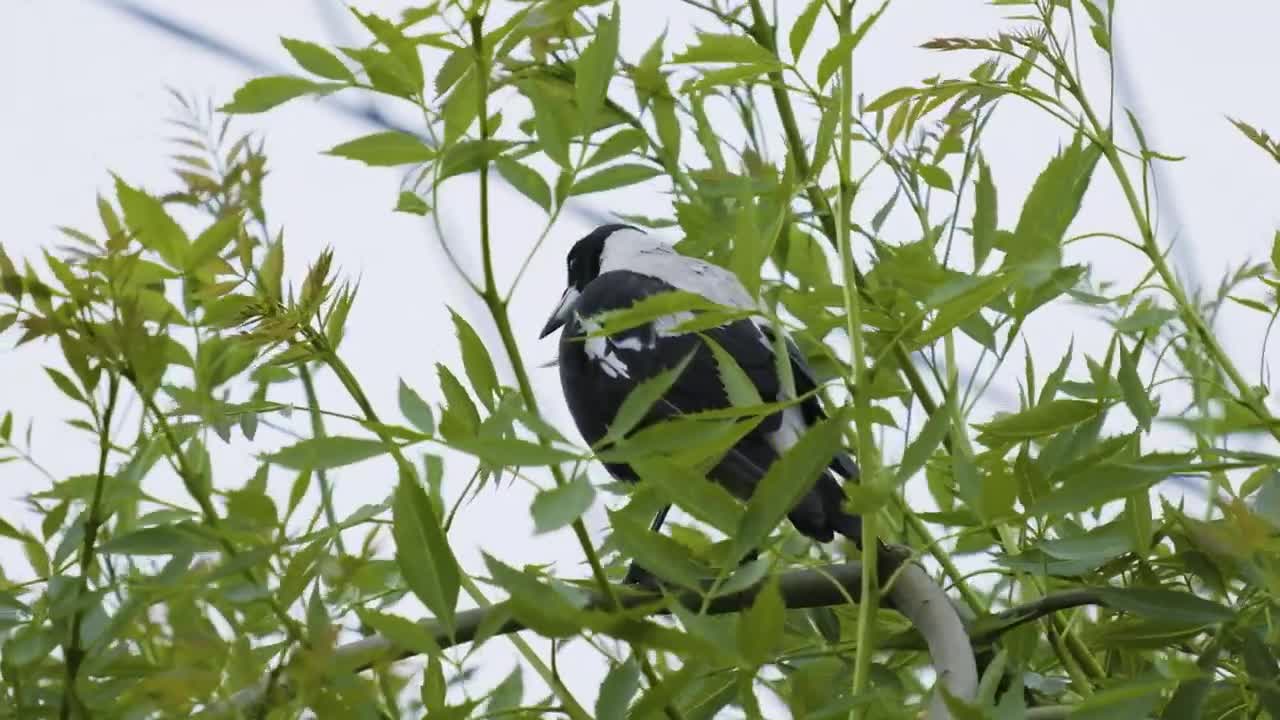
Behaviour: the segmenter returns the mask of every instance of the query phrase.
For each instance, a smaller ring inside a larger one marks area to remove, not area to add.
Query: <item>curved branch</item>
[[[935,670],[953,696],[972,699],[977,683],[976,666],[964,625],[943,590],[919,565],[905,560],[908,552],[903,548],[885,548],[880,565],[886,580],[893,579],[883,600],[910,620],[925,638]],[[779,577],[779,589],[787,609],[802,609],[845,604],[847,597],[858,598],[862,573],[860,563],[850,562],[811,569],[792,570]],[[207,709],[201,716],[253,716],[253,712],[288,698],[293,693],[286,674],[266,678]],[[399,647],[385,637],[375,634],[334,649],[332,658],[336,671],[361,672],[379,663],[407,658],[418,653]],[[503,604],[457,612],[453,636],[429,619],[423,622],[442,649],[472,641],[485,622],[496,612],[505,612]],[[706,612],[711,615],[730,614],[749,608],[764,581],[741,591],[717,597],[707,605]],[[653,592],[638,592],[630,586],[616,586],[617,599],[625,609],[651,603],[662,596]],[[688,590],[671,593],[671,599],[696,612],[705,601],[699,592]],[[509,619],[491,634],[496,635],[514,633],[526,629],[521,623]],[[935,720],[949,718],[939,694],[934,700],[929,717]],[[588,607],[611,608],[610,600],[597,592],[592,595]],[[655,615],[668,614],[668,608],[655,611]]]

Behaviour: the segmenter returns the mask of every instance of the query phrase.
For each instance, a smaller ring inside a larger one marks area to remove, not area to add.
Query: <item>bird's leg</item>
[[[656,577],[633,561],[632,561],[622,583],[629,585],[636,585],[652,589],[658,589],[659,583]],[[666,504],[658,511],[650,525],[650,532],[660,532],[671,506]]]

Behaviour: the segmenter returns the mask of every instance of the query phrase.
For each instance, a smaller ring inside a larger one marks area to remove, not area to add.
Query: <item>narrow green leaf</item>
[[[981,266],[995,245],[998,226],[998,211],[997,192],[992,179],[990,169],[983,156],[978,154],[978,177],[975,184],[975,205],[972,223],[974,263],[975,270]]]
[[[1185,592],[1161,588],[1135,587],[1108,587],[1096,589],[1108,607],[1168,622],[1211,625],[1232,620],[1236,616],[1232,610],[1216,602]]]
[[[550,188],[540,174],[516,160],[505,156],[495,159],[495,166],[501,176],[511,184],[515,189],[538,205],[546,212],[550,212],[552,201]]]
[[[303,69],[325,78],[349,83],[354,82],[355,78],[351,72],[341,60],[328,50],[317,44],[306,41],[284,37],[280,41],[292,57]]]
[[[840,447],[844,422],[843,413],[838,413],[829,418],[821,421],[809,428],[799,441],[770,466],[765,476],[754,490],[738,529],[733,537],[734,557],[739,558],[758,546],[811,488]]]
[[[456,82],[449,96],[443,104],[442,113],[444,121],[444,143],[447,147],[464,135],[479,115],[479,80],[474,67]]]
[[[1155,411],[1147,390],[1137,372],[1137,361],[1133,354],[1121,342],[1118,347],[1120,361],[1119,366],[1118,379],[1126,404],[1143,430],[1150,431],[1153,417]]]
[[[643,420],[659,399],[663,397],[679,378],[693,358],[696,351],[691,351],[675,366],[659,373],[637,384],[624,399],[609,427],[603,443],[607,444],[612,443],[626,436],[637,424]]]
[[[755,597],[749,610],[739,615],[737,625],[738,648],[742,657],[752,664],[758,666],[772,660],[782,642],[786,609],[775,577],[766,582]]]
[[[379,440],[339,436],[327,436],[306,439],[267,455],[263,459],[278,465],[295,469],[325,470],[348,465],[378,456],[388,452],[387,446]]]
[[[137,240],[144,248],[154,251],[172,268],[181,268],[189,241],[181,227],[168,213],[160,200],[140,190],[131,187],[117,177],[115,183],[118,200],[125,217],[126,224]]]
[[[469,380],[477,396],[486,407],[493,410],[499,385],[493,364],[485,345],[472,327],[462,316],[450,309],[451,316],[460,346],[464,367]]]
[[[291,100],[308,94],[323,95],[345,88],[346,84],[336,83],[320,83],[296,76],[269,76],[252,79],[236,90],[231,101],[219,108],[220,112],[232,114],[249,114],[263,112]]]
[[[606,675],[601,685],[595,707],[595,720],[625,720],[628,716],[627,711],[632,700],[639,688],[639,666],[633,657],[612,667]]]
[[[620,7],[616,2],[609,17],[601,17],[598,21],[593,39],[582,52],[576,64],[575,95],[578,107],[580,125],[584,133],[590,131],[595,125],[596,116],[603,106],[610,80],[614,73],[619,41]]]
[[[102,545],[101,551],[110,554],[156,556],[210,551],[217,547],[216,541],[200,532],[191,523],[180,523],[172,525],[163,525],[147,527],[117,536]]]
[[[794,61],[798,61],[809,38],[819,13],[825,5],[824,0],[809,0],[807,5],[797,18],[789,34],[789,47]]]
[[[645,165],[625,163],[606,167],[592,174],[581,178],[572,185],[569,195],[581,195],[620,188],[642,182],[661,174],[661,170]]]
[[[938,306],[938,311],[932,322],[914,341],[920,347],[924,347],[940,338],[977,314],[984,308],[1003,295],[1016,276],[1007,272],[991,276],[970,278],[974,283],[969,289],[940,303],[931,303],[931,306]]]
[[[763,401],[756,386],[734,357],[718,343],[708,335],[702,335],[703,339],[710,348],[716,360],[719,377],[731,404],[740,407],[750,407],[760,405]]]
[[[1086,148],[1083,136],[1077,135],[1072,144],[1057,154],[1037,178],[1024,203],[1013,237],[1013,246],[1006,249],[1008,261],[1015,263],[1039,262],[1050,256],[1053,266],[1060,264],[1061,254],[1060,244],[1068,228],[1078,212],[1094,168],[1101,154],[1101,148],[1091,142]]]
[[[886,0],[878,9],[865,18],[851,34],[841,36],[836,45],[829,49],[820,60],[817,73],[818,87],[824,87],[842,63],[845,58],[852,54],[870,29],[886,10],[890,0]]]
[[[427,215],[430,211],[430,207],[425,200],[412,191],[401,191],[398,196],[394,211],[423,216]]]
[[[242,217],[238,214],[233,214],[222,218],[210,226],[197,237],[186,256],[184,269],[189,272],[194,272],[218,256],[227,245],[235,236],[241,225]]]
[[[775,55],[746,35],[711,34],[699,32],[697,36],[697,43],[674,57],[672,62],[677,64],[692,63],[716,63],[759,64],[777,67],[781,64]]]
[[[485,553],[484,559],[492,580],[509,593],[507,605],[516,619],[534,631],[546,637],[563,637],[579,632],[584,622],[582,604],[572,602],[568,597],[530,573],[518,571]]]
[[[1272,718],[1280,718],[1280,670],[1272,649],[1258,634],[1256,630],[1250,629],[1244,632],[1244,650],[1243,655],[1250,682],[1256,692],[1261,705]]]
[[[1059,488],[1036,499],[1026,510],[1028,516],[1059,515],[1087,510],[1147,489],[1169,475],[1167,471],[1122,466],[1105,465],[1089,467],[1067,478]]]
[[[446,631],[452,634],[460,579],[459,568],[437,516],[423,488],[414,479],[401,476],[394,495],[392,532],[396,545],[395,558],[406,583],[413,592],[434,614]]]
[[[897,475],[898,484],[904,483],[923,467],[936,449],[946,437],[950,429],[950,413],[943,410],[944,404],[929,417],[920,432],[904,451]]]
[[[934,188],[948,192],[954,192],[954,185],[949,175],[942,167],[935,165],[919,164],[915,166],[918,176],[928,185]]]
[[[357,612],[362,622],[402,649],[413,651],[427,656],[438,655],[441,650],[432,633],[424,623],[415,622],[403,617],[368,608],[357,607]]]
[[[527,467],[551,465],[578,459],[578,454],[550,447],[545,447],[522,439],[507,437],[463,437],[448,440],[447,444],[453,448],[476,456],[489,465],[496,467]]]
[[[1054,434],[1097,416],[1102,410],[1101,406],[1094,402],[1071,399],[1054,399],[1018,413],[1002,416],[987,423],[974,425],[983,433],[999,440],[1022,440]]]
[[[418,138],[411,134],[398,131],[384,131],[364,136],[338,145],[328,150],[326,154],[357,160],[371,166],[391,166],[421,163],[435,158],[435,152]]]
[[[572,135],[570,128],[574,127],[572,117],[564,103],[556,98],[537,81],[529,81],[519,87],[529,99],[533,107],[535,132],[543,152],[565,170],[570,170],[573,166],[569,156],[569,142]]]
[[[707,566],[697,560],[689,549],[677,541],[659,533],[652,532],[644,525],[625,514],[611,512],[609,516],[614,542],[622,553],[636,562],[650,572],[664,579],[689,588],[698,588],[700,582],[714,575]]]
[[[728,535],[732,534],[742,521],[743,513],[742,505],[722,486],[708,479],[683,463],[675,463],[662,456],[656,455],[634,461],[632,466],[645,483],[655,488],[664,500],[675,505],[697,519]]]
[[[486,715],[491,716],[502,714],[519,706],[523,698],[524,693],[523,674],[522,666],[518,665],[508,675],[490,694],[485,709]]]
[[[44,370],[59,390],[72,399],[80,403],[86,403],[85,399],[83,395],[75,385],[73,381],[61,372],[53,368],[45,367]]]
[[[595,490],[584,475],[579,475],[566,484],[538,492],[531,506],[531,512],[534,522],[536,533],[544,533],[556,530],[571,524],[590,508],[595,498]]]
[[[434,417],[430,407],[415,390],[410,387],[401,379],[398,388],[398,401],[401,412],[412,425],[425,434],[434,434],[435,428]]]
[[[441,389],[446,401],[445,409],[440,422],[440,431],[447,439],[473,436],[479,427],[480,421],[479,413],[463,385],[449,369],[440,362],[436,366]]]

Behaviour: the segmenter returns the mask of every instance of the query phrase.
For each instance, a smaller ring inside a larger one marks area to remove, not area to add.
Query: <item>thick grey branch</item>
[[[974,659],[963,624],[942,590],[918,565],[911,563],[901,567],[884,601],[907,616],[926,639],[935,670],[954,696],[972,699],[978,683]],[[856,561],[820,568],[789,571],[779,578],[779,588],[786,606],[792,610],[845,604],[847,597],[858,598],[862,568]],[[208,709],[204,716],[251,716],[255,710],[287,698],[291,692],[286,673],[272,680],[269,676]],[[360,672],[378,663],[414,656],[378,634],[336,648],[333,660],[338,671]],[[442,648],[473,641],[481,625],[493,612],[502,612],[503,603],[488,607],[459,612],[455,619],[455,632],[452,637],[432,621],[423,622]],[[718,597],[709,604],[708,614],[730,614],[750,607],[760,584],[739,592]],[[634,607],[661,599],[657,593],[639,593],[628,587],[617,588],[623,606]],[[902,564],[907,552],[897,549],[886,552],[881,564],[886,577]],[[704,598],[694,591],[676,592],[673,597],[685,607],[698,611]],[[525,626],[510,619],[495,634],[519,633]],[[935,719],[949,718],[938,697],[929,716]],[[593,596],[592,605],[607,607],[606,598]]]

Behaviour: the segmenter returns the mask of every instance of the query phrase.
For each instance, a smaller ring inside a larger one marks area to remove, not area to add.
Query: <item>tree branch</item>
[[[886,582],[892,579],[884,600],[912,621],[926,641],[937,675],[955,697],[971,697],[978,682],[974,658],[964,625],[940,586],[917,563],[907,560],[908,550],[896,546],[883,552],[880,564]],[[843,605],[848,597],[858,598],[862,578],[861,565],[855,561],[818,568],[788,571],[779,578],[779,588],[786,608],[798,609]],[[287,671],[274,678],[266,677],[222,702],[210,706],[200,717],[243,717],[291,697],[293,691]],[[333,666],[339,672],[361,672],[377,664],[416,656],[377,633],[334,649]],[[506,612],[503,602],[490,607],[457,612],[452,636],[432,620],[422,621],[442,649],[471,641],[494,613]],[[750,607],[764,580],[749,588],[713,599],[705,608],[708,615],[731,614]],[[652,603],[663,596],[652,592],[638,592],[630,586],[614,586],[614,594],[624,609]],[[701,610],[704,597],[694,590],[672,591],[671,598],[694,612]],[[931,704],[929,719],[940,720],[950,718],[938,693]],[[508,620],[493,632],[494,636],[520,632],[526,628],[514,620]],[[612,601],[600,592],[595,592],[587,606],[608,609]],[[669,614],[669,609],[658,609],[655,615]]]

